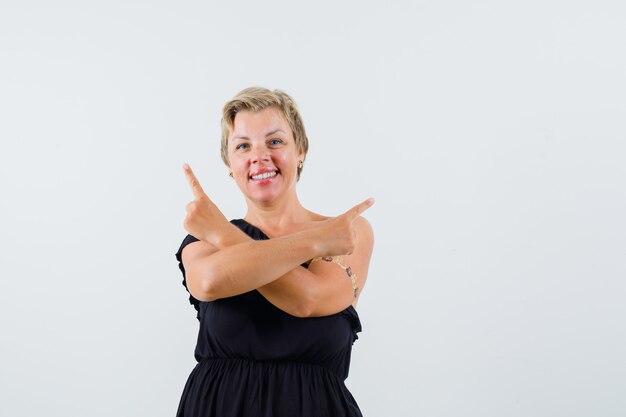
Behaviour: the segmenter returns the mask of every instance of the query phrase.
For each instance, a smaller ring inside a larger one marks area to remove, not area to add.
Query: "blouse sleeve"
[[[184,239],[178,250],[175,255],[178,262],[179,268],[183,276],[182,284],[188,292],[189,292],[186,281],[186,276],[184,266],[182,262],[182,252],[185,246],[186,246],[190,243],[195,242],[200,240],[188,234]],[[199,305],[200,301],[195,298],[189,293],[189,301],[194,307],[199,312]]]

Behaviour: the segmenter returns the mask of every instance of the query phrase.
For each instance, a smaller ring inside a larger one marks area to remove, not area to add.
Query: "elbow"
[[[303,318],[322,317],[337,314],[349,307],[352,304],[346,299],[340,300],[338,299],[334,301],[314,296],[322,294],[320,294],[313,291],[307,294],[307,297],[302,299],[294,308],[295,312],[293,315],[297,317]]]
[[[220,298],[217,294],[217,293],[212,287],[208,286],[202,289],[199,300],[205,302],[209,302],[214,301]]]
[[[304,303],[298,303],[293,310],[292,315],[299,318],[306,318],[313,317],[315,313],[313,308],[309,305]]]
[[[310,289],[304,296],[299,299],[294,307],[294,316],[301,318],[307,318],[314,317],[318,315],[318,303],[315,297],[314,290]]]
[[[204,273],[199,273],[199,271],[188,271],[187,276],[187,284],[190,294],[199,301],[206,302],[214,301],[220,298],[219,293],[219,289],[214,278],[213,280],[214,275],[209,271],[204,271]]]

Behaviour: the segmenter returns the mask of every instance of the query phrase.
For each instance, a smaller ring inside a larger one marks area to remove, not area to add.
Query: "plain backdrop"
[[[408,1],[350,2],[64,1],[45,2],[0,0],[0,415],[4,417],[45,416],[174,416],[186,378],[195,364],[193,352],[198,324],[173,256],[185,234],[182,223],[191,196],[180,167],[188,161],[209,194],[230,219],[244,216],[245,204],[219,157],[219,119],[222,105],[240,90],[253,84],[285,90],[297,100],[312,144],[298,189],[303,205],[322,214],[337,215],[371,195],[377,202],[366,214],[375,231],[376,245],[368,281],[358,307],[364,329],[354,347],[348,386],[366,416],[492,417],[511,416],[626,416],[626,163],[626,7],[622,1]]]

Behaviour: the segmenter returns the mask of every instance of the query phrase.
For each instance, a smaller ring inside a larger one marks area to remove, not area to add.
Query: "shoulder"
[[[373,229],[369,221],[363,216],[360,216],[355,219],[354,224],[356,229],[357,235],[357,239],[362,240],[369,243],[369,247],[373,246],[374,238],[374,234]]]
[[[361,231],[373,235],[373,231],[372,227],[370,223],[366,218],[362,216],[358,216],[355,220],[355,226]]]

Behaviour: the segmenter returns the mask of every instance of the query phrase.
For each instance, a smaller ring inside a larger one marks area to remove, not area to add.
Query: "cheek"
[[[246,165],[246,160],[239,155],[237,154],[234,154],[230,155],[229,160],[231,168],[241,168]]]
[[[279,155],[276,160],[280,165],[284,167],[292,165],[295,165],[295,161],[294,163],[293,158],[287,155]]]
[[[233,172],[235,176],[245,176],[247,172],[247,170],[244,163],[243,163],[235,158],[230,160],[230,168],[232,172]]]

